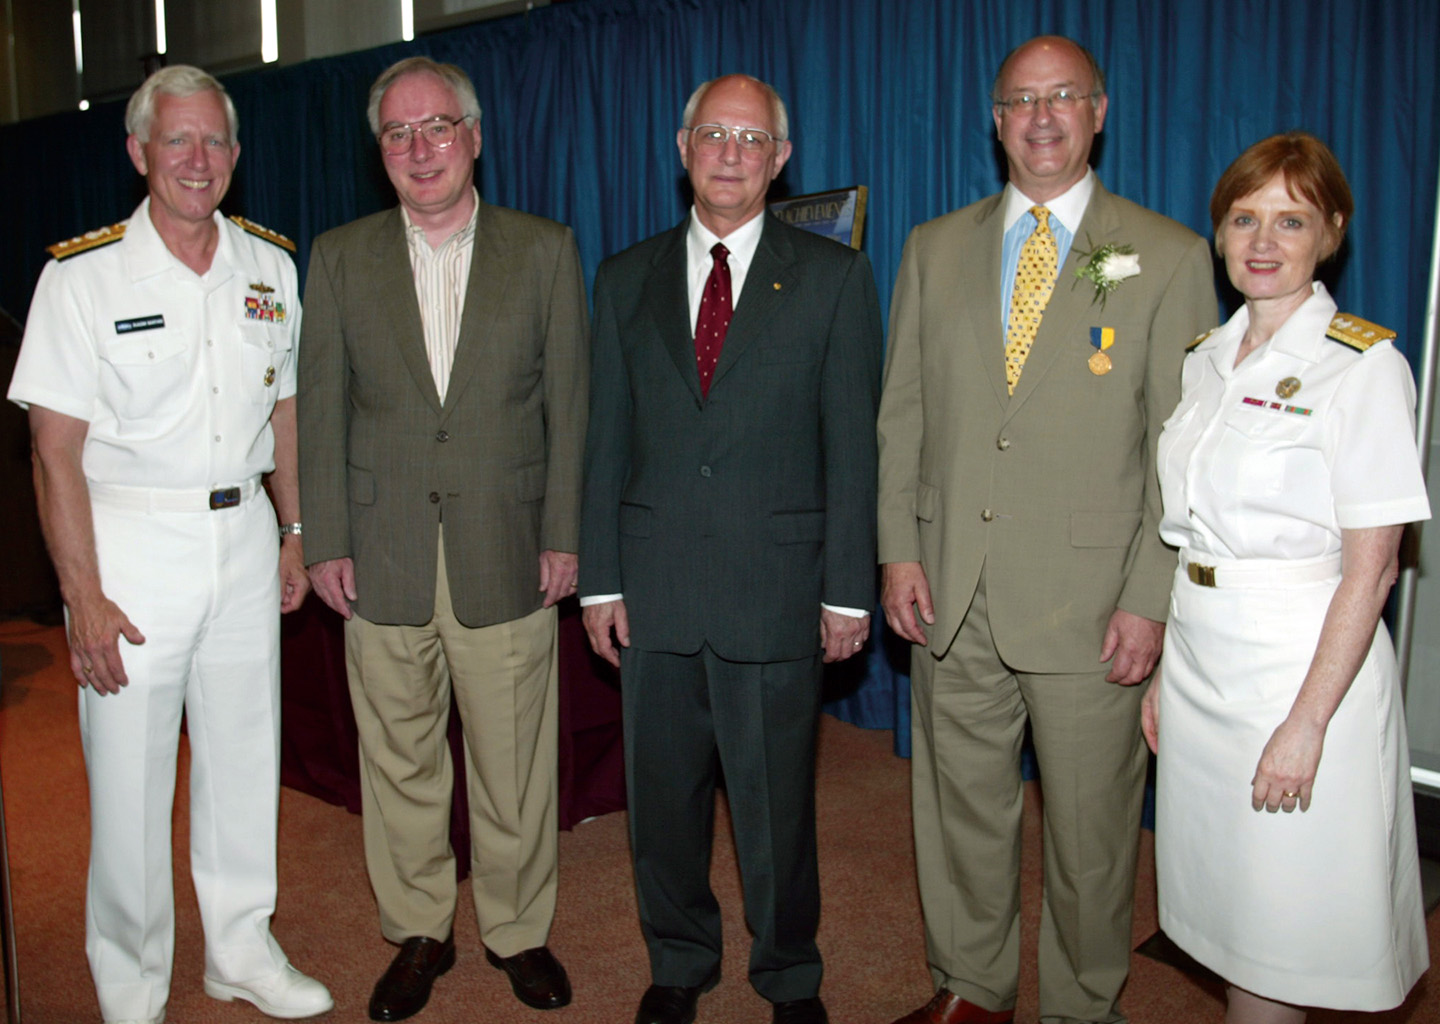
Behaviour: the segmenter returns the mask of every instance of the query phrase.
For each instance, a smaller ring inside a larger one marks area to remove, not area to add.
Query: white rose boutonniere
[[[1107,298],[1122,282],[1141,273],[1140,259],[1131,245],[1123,243],[1109,243],[1078,254],[1085,262],[1076,270],[1076,277],[1090,281],[1095,287],[1094,301],[1099,301],[1103,309]]]

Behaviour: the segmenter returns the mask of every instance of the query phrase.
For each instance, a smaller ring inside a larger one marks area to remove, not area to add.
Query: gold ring
[[[1293,799],[1298,798],[1298,792],[1290,791],[1284,791],[1282,795],[1284,799],[1285,798],[1289,798]]]

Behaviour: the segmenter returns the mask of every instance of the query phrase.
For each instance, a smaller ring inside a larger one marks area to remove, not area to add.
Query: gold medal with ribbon
[[[1113,346],[1115,339],[1115,332],[1113,328],[1107,327],[1091,327],[1090,332],[1090,340],[1092,345],[1096,350],[1089,358],[1088,365],[1092,373],[1098,376],[1102,376],[1108,373],[1113,367],[1113,363],[1106,351]]]

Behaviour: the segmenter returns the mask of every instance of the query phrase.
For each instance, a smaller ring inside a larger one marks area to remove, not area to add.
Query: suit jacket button
[[[446,430],[439,430],[435,436],[436,440],[441,443],[447,442],[449,440],[450,436]]]
[[[700,474],[704,477],[709,478],[712,474],[712,470],[708,465],[700,466]]]
[[[997,439],[997,448],[1002,451],[1008,450],[1011,444],[1007,437],[1002,436]]]
[[[432,503],[439,503],[441,499],[438,492],[431,492],[428,496],[429,501]]]
[[[995,517],[995,513],[989,508],[982,510],[981,515],[982,521],[987,522],[993,521]]]

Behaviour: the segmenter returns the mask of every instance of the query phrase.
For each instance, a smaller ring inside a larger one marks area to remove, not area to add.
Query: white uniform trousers
[[[92,500],[98,561],[104,590],[145,636],[143,645],[119,641],[129,685],[118,694],[101,696],[88,687],[79,691],[80,726],[90,786],[91,841],[86,920],[86,949],[104,1019],[154,1018],[168,999],[174,941],[171,825],[181,713],[185,710],[191,751],[191,869],[206,939],[206,975],[231,984],[273,974],[286,963],[268,928],[275,901],[279,722],[279,596],[277,519],[263,489],[235,508],[179,512],[146,510],[139,489],[117,501],[110,487]]]

